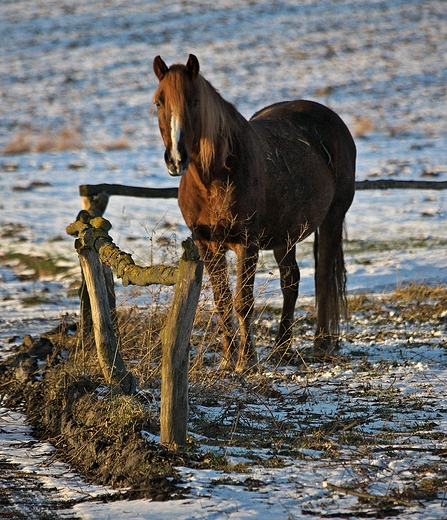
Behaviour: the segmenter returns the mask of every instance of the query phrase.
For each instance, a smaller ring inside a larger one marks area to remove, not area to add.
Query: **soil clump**
[[[69,464],[89,481],[121,489],[115,498],[148,498],[159,501],[183,498],[189,490],[180,486],[181,480],[175,466],[198,462],[200,457],[187,451],[172,451],[144,438],[144,432],[156,432],[157,428],[153,419],[137,395],[133,396],[113,395],[104,387],[100,377],[79,372],[66,349],[68,343],[73,341],[76,324],[63,324],[36,340],[27,335],[12,356],[0,363],[0,392],[6,407],[24,412],[33,428],[33,433],[36,438],[50,442],[56,447],[57,456]]]

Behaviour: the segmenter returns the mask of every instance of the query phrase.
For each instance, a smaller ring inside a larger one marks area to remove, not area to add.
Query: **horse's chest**
[[[201,187],[191,186],[185,182],[185,186],[181,184],[179,194],[179,206],[183,213],[185,220],[188,225],[201,224],[206,224],[213,225],[231,218],[234,205],[234,189],[230,183],[213,183],[208,189]]]
[[[213,184],[207,189],[198,190],[180,189],[179,196],[179,205],[186,223],[194,231],[196,238],[206,241],[214,241],[225,242],[231,237],[232,241],[241,232],[241,224],[239,210],[236,202],[234,186],[229,183],[222,182]]]

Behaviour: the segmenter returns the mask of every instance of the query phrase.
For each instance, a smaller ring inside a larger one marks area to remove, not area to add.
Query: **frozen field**
[[[447,3],[443,0],[352,0],[252,1],[218,0],[185,2],[132,0],[124,1],[7,0],[0,2],[0,150],[22,152],[0,155],[0,345],[6,353],[10,337],[44,332],[65,314],[76,312],[77,300],[66,293],[78,270],[76,254],[65,229],[80,209],[79,185],[107,182],[154,187],[176,186],[164,167],[162,144],[151,102],[157,81],[152,72],[152,59],[159,53],[167,63],[186,61],[190,51],[199,58],[203,75],[247,117],[264,106],[280,100],[298,98],[317,100],[339,113],[353,132],[358,149],[358,179],[447,180]],[[443,191],[359,191],[347,219],[347,259],[349,291],[379,293],[395,289],[402,281],[445,283],[447,279],[447,193]],[[328,469],[303,461],[291,462],[285,469],[255,476],[269,482],[265,493],[250,493],[242,487],[208,486],[217,475],[184,471],[192,490],[191,499],[181,503],[151,504],[144,502],[78,505],[75,512],[81,519],[138,518],[232,518],[301,518],[313,499],[314,515],[347,516],[356,498],[327,497],[322,481],[346,478],[341,469]],[[136,262],[174,261],[182,239],[188,236],[175,200],[160,201],[112,197],[105,216],[113,223],[112,236],[119,246],[133,253]],[[28,271],[17,260],[16,253],[54,258],[57,265],[70,268],[60,274],[30,279]],[[262,297],[276,304],[279,284],[272,256],[267,252],[261,259],[258,283],[270,282]],[[300,251],[303,295],[313,295],[313,265],[308,244]],[[427,510],[416,507],[398,518],[446,518],[445,501],[433,502]],[[446,360],[441,347],[436,359],[434,394],[445,396]],[[171,256],[161,256],[160,240],[171,242]],[[447,331],[439,326],[439,346],[447,342]],[[40,295],[40,305],[29,306],[27,296]],[[439,431],[447,432],[445,409],[439,423]],[[71,480],[59,485],[63,496],[73,496],[66,489]],[[10,448],[4,447],[1,456],[12,457]],[[399,460],[402,465],[416,463],[412,458]],[[65,150],[69,139],[76,149]],[[23,464],[22,455],[17,451],[17,463]]]

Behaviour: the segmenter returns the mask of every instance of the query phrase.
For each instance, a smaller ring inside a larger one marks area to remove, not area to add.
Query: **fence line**
[[[376,180],[372,180],[356,181],[356,190],[377,190],[400,189],[415,189],[438,190],[443,190],[447,189],[447,181],[423,181],[401,180],[381,179]]]
[[[178,188],[152,188],[103,183],[94,185],[87,184],[79,186],[79,192],[81,197],[97,197],[101,195],[106,196],[116,195],[137,197],[142,198],[178,198]],[[447,189],[447,181],[423,181],[403,180],[380,179],[376,180],[370,180],[356,181],[356,190],[377,190],[400,189],[414,189],[443,190]]]
[[[67,233],[76,237],[75,246],[78,252],[82,270],[81,299],[81,326],[84,342],[93,330],[99,360],[106,380],[126,393],[132,393],[135,389],[135,381],[125,367],[119,352],[119,340],[113,318],[115,313],[113,279],[111,267],[115,268],[124,285],[177,284],[173,303],[165,326],[161,334],[162,344],[162,383],[160,424],[161,442],[172,447],[184,446],[186,442],[188,411],[188,386],[189,342],[202,283],[203,265],[198,256],[198,251],[191,239],[183,243],[183,254],[178,268],[162,266],[143,267],[136,265],[131,256],[118,248],[108,234],[111,224],[102,217],[110,195],[150,198],[178,198],[178,188],[148,188],[115,184],[99,184],[94,185],[81,185],[79,189],[83,209],[75,222],[67,227]],[[356,190],[418,189],[441,190],[447,189],[447,181],[408,181],[379,179],[356,181]]]
[[[176,285],[173,303],[165,325],[160,335],[162,342],[162,385],[160,427],[161,443],[173,448],[186,445],[188,409],[189,342],[202,284],[203,264],[199,259],[198,250],[191,238],[182,243],[183,251],[178,267],[156,266],[142,267],[135,264],[130,254],[121,251],[108,234],[112,224],[97,214],[105,210],[104,200],[91,195],[83,204],[90,207],[91,213],[84,210],[80,212],[76,221],[67,227],[67,233],[76,238],[75,245],[79,258],[82,272],[81,297],[81,326],[83,342],[93,333],[99,362],[107,383],[112,386],[112,392],[135,393],[136,383],[131,373],[127,371],[119,351],[120,340],[115,318],[113,278],[111,267],[115,268],[124,285],[132,284],[145,286],[153,284]]]
[[[79,193],[81,197],[86,197],[98,195],[102,193],[106,193],[109,195],[117,195],[137,197],[148,198],[178,198],[178,188],[153,188],[123,185],[119,184],[110,184],[104,183],[102,184],[98,184],[92,185],[88,184],[79,186]]]

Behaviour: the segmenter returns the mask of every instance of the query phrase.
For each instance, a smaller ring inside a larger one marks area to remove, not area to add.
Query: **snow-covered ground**
[[[27,153],[0,156],[0,258],[15,252],[55,257],[78,274],[76,255],[65,229],[81,208],[77,185],[107,182],[156,187],[175,186],[164,167],[162,144],[150,102],[157,83],[151,67],[154,56],[160,54],[167,63],[186,60],[190,51],[198,56],[204,76],[247,117],[264,106],[281,99],[306,98],[325,103],[341,115],[355,135],[358,151],[358,179],[447,180],[447,6],[444,0],[339,0],[268,1],[238,2],[230,0],[175,2],[164,0],[133,0],[123,1],[8,0],[0,3],[0,151],[20,135],[29,144]],[[446,283],[447,277],[446,191],[359,191],[347,218],[349,290],[380,293],[405,281]],[[189,500],[160,504],[145,502],[78,504],[75,509],[80,518],[264,518],[299,518],[308,507],[301,500],[323,502],[327,492],[321,481],[343,479],[335,470],[300,461],[255,477],[273,483],[255,494],[242,487],[208,486],[216,474],[185,469],[183,474],[193,490]],[[0,267],[0,342],[5,353],[9,337],[43,333],[63,315],[76,312],[76,299],[66,297],[71,277],[24,280],[25,272]],[[177,253],[181,239],[188,235],[175,200],[161,201],[112,197],[105,216],[113,222],[113,240],[143,264],[159,258],[159,236],[168,237]],[[51,135],[59,136],[65,128],[82,140],[83,148],[73,151],[34,151]],[[277,302],[278,280],[272,256],[267,253],[261,259],[258,283],[270,282],[261,296]],[[300,253],[302,272],[301,294],[313,294],[313,270],[309,246]],[[412,518],[444,518],[447,511],[439,503],[421,512],[415,511]],[[435,375],[439,382],[436,393],[445,390],[445,358]],[[40,306],[26,306],[26,295],[40,294]],[[310,486],[305,499],[295,499],[296,488]],[[128,142],[129,148],[107,150],[119,140]],[[11,458],[11,449],[0,453]],[[442,329],[440,342],[447,340]]]

